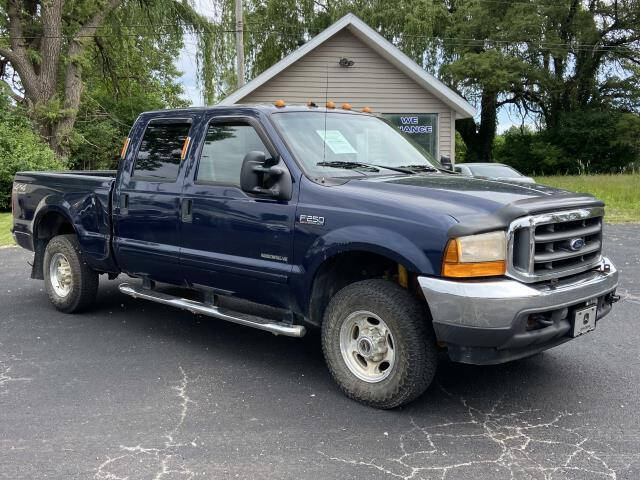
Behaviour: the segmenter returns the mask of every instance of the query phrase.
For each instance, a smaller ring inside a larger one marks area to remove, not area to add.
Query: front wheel
[[[98,273],[92,270],[83,258],[78,241],[75,235],[59,235],[50,240],[45,250],[43,268],[45,280],[45,288],[51,302],[58,310],[67,313],[72,313],[80,311],[92,304],[96,296],[99,282]]]
[[[325,312],[322,328],[322,343],[324,356],[332,376],[346,395],[362,403],[373,407],[386,409],[401,406],[415,399],[425,391],[434,378],[437,362],[437,354],[435,337],[421,304],[406,291],[396,284],[385,280],[374,279],[357,282],[342,289],[331,299]]]

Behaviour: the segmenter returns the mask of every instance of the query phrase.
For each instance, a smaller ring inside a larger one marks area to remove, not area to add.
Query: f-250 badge
[[[299,217],[299,223],[303,224],[323,226],[325,223],[325,218],[322,216],[309,215],[301,214]]]

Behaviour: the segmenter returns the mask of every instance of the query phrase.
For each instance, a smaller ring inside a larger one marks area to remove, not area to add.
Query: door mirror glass
[[[240,187],[245,193],[268,196],[274,198],[282,200],[290,200],[292,192],[292,180],[288,169],[284,163],[280,158],[267,158],[263,151],[251,151],[245,155],[242,165],[240,177]]]

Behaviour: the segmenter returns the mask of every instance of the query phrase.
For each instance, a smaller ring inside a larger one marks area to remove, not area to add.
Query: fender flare
[[[319,269],[331,259],[340,254],[350,252],[366,252],[380,255],[402,265],[410,271],[427,274],[434,273],[434,267],[425,253],[413,242],[404,236],[388,229],[372,226],[359,225],[340,228],[332,231],[316,239],[308,249],[303,259],[301,276],[302,284],[297,293],[302,300],[299,306],[306,314],[310,305],[313,290]]]
[[[36,208],[32,223],[32,239],[34,251],[34,257],[31,274],[31,279],[43,279],[44,275],[42,268],[42,263],[44,255],[44,249],[38,239],[37,233],[41,222],[48,214],[53,213],[59,214],[62,217],[69,223],[76,234],[77,232],[68,212],[54,201],[55,196],[49,195],[41,200]],[[62,201],[64,207],[69,208],[68,202]]]

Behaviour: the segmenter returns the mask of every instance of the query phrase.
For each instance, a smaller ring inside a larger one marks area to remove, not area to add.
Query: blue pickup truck
[[[603,203],[592,197],[538,185],[464,177],[454,173],[377,115],[345,109],[282,105],[199,108],[147,112],[139,116],[126,140],[117,172],[20,172],[15,178],[12,195],[13,231],[17,244],[34,252],[32,278],[44,280],[48,297],[57,309],[70,313],[91,307],[97,293],[99,274],[114,278],[123,273],[136,280],[119,285],[124,294],[278,334],[300,337],[310,328],[319,328],[324,355],[333,378],[348,396],[372,407],[393,408],[417,398],[431,384],[442,350],[454,361],[475,364],[495,364],[530,356],[593,330],[615,303],[618,274],[612,262],[602,255]]]

